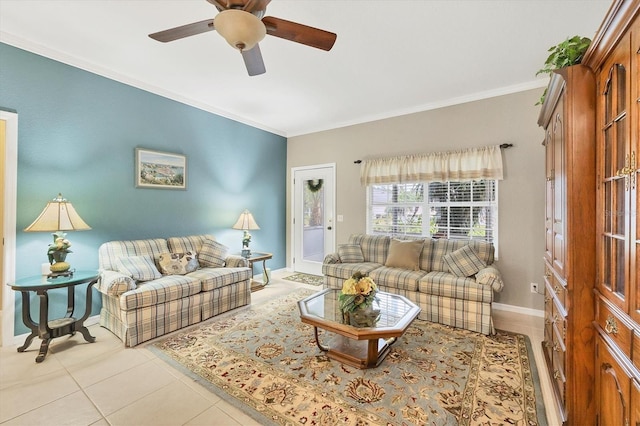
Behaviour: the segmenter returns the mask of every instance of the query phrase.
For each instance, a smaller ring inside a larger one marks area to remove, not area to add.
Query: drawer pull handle
[[[556,294],[561,294],[559,293],[563,290],[562,289],[559,285],[556,285],[554,289]]]
[[[611,315],[609,315],[605,323],[605,331],[609,334],[617,335],[618,331],[618,328],[616,319]]]
[[[554,343],[553,347],[553,351],[555,352],[559,352],[560,350],[560,348],[558,344],[556,343]]]
[[[558,378],[559,380],[560,374],[559,370],[555,369],[553,374],[553,378],[557,380]]]

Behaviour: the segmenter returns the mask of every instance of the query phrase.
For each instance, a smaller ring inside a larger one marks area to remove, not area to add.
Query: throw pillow
[[[188,252],[184,253],[162,253],[159,257],[159,261],[158,261],[162,274],[167,275],[183,275],[195,271],[199,266],[197,258],[192,252]]]
[[[338,247],[338,255],[342,263],[361,263],[365,261],[360,245],[356,244],[345,244]]]
[[[478,256],[471,246],[467,245],[448,254],[443,257],[444,262],[448,267],[450,272],[455,275],[461,277],[469,277],[475,274],[487,265],[478,257]]]
[[[225,265],[227,255],[229,248],[220,243],[211,239],[206,239],[198,255],[198,261],[202,267],[224,267]]]
[[[414,240],[405,241],[392,239],[389,248],[389,253],[385,262],[385,266],[412,270],[416,271],[420,269],[420,256],[423,248],[424,240]]]
[[[119,258],[116,263],[117,268],[120,273],[127,275],[138,281],[148,281],[159,278],[162,276],[158,270],[152,258],[148,255],[143,255],[139,256],[132,256]]]

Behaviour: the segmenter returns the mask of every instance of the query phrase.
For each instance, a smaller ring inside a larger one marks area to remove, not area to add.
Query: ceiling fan
[[[210,31],[217,30],[231,46],[241,51],[249,76],[262,74],[266,71],[258,43],[268,34],[274,36],[324,50],[329,51],[334,45],[337,35],[327,31],[282,19],[265,15],[267,6],[271,0],[206,0],[217,8],[219,12],[213,19],[209,19],[157,32],[149,35],[152,39],[162,42],[168,42]]]

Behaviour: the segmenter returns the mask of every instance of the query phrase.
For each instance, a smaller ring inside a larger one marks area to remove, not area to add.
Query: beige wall
[[[354,160],[417,153],[437,152],[505,143],[513,143],[514,147],[503,150],[504,180],[499,182],[499,259],[496,264],[502,271],[506,286],[496,299],[498,303],[543,310],[543,296],[530,293],[530,282],[542,284],[543,268],[542,258],[544,242],[544,149],[541,144],[544,134],[536,124],[540,106],[534,106],[541,93],[541,89],[509,95],[337,129],[289,138],[288,143],[288,155],[287,200],[291,200],[290,187],[290,168],[325,163],[336,163],[336,214],[344,216],[344,221],[336,224],[336,244],[345,243],[351,233],[363,233],[366,229],[366,193],[359,181],[359,165],[354,164]],[[289,224],[287,230],[289,242],[291,232]],[[288,260],[292,256],[288,247]]]

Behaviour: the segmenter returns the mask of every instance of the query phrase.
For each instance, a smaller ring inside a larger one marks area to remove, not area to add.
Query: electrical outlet
[[[530,289],[532,293],[538,293],[538,284],[536,283],[531,283],[530,286],[531,286]]]

